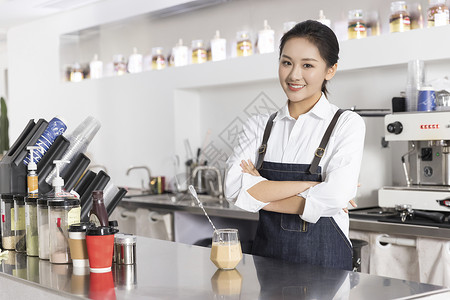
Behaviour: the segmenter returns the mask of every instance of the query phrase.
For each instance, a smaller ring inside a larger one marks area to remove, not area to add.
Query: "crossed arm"
[[[291,214],[302,214],[305,206],[305,199],[297,194],[299,194],[321,182],[303,181],[272,181],[268,180],[266,181],[262,181],[256,184],[247,191],[254,198],[262,202],[270,203],[262,209],[269,211]],[[260,176],[258,171],[250,160],[246,161],[242,160],[240,165],[243,173],[247,173],[254,176]],[[352,200],[350,200],[350,204],[354,207],[356,207],[356,203]],[[348,212],[347,208],[343,208],[344,212]]]

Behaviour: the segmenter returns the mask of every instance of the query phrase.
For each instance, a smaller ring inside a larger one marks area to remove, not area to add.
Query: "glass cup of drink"
[[[229,270],[234,269],[238,264],[242,258],[242,251],[238,231],[237,229],[219,229],[214,232],[212,241],[212,245],[210,258],[213,263],[220,269]]]

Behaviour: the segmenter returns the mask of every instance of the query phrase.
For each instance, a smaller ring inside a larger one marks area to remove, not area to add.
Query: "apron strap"
[[[312,174],[316,174],[317,172],[320,161],[323,156],[325,152],[325,149],[331,136],[333,130],[340,116],[345,110],[341,109],[338,109],[335,114],[328,127],[322,139],[318,148],[316,149],[314,157],[309,169],[309,173]]]
[[[255,166],[257,170],[260,170],[262,166],[267,147],[267,143],[270,135],[273,124],[273,121],[277,114],[277,112],[274,112],[269,118],[266,125],[264,132],[262,143],[258,150],[258,157],[257,161],[256,166]]]

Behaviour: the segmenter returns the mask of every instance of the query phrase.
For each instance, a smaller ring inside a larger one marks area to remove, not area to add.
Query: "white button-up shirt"
[[[345,111],[340,117],[333,131],[320,163],[323,182],[299,194],[306,199],[302,219],[311,223],[316,223],[320,217],[333,217],[348,239],[349,221],[348,214],[343,211],[349,201],[355,197],[357,188],[365,135],[365,123],[359,115],[353,112]],[[338,108],[329,102],[323,94],[321,98],[310,111],[299,116],[297,120],[290,116],[287,104],[279,110],[274,122],[268,143],[264,161],[291,164],[311,164],[315,153],[329,124]],[[260,176],[255,176],[242,172],[240,165],[241,160],[251,160],[255,166],[258,155],[258,148],[261,146],[264,130],[270,114],[252,116],[245,124],[239,138],[239,142],[227,162],[227,171],[225,181],[225,195],[228,201],[245,210],[252,212],[257,212],[267,204],[256,199],[247,192],[252,186],[266,179]]]

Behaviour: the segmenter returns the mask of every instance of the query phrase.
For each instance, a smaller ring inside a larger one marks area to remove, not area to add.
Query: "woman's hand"
[[[348,202],[352,205],[352,207],[356,208],[357,206],[357,205],[354,201],[353,199]],[[348,213],[348,208],[343,208],[344,212]]]
[[[242,160],[240,165],[243,173],[247,173],[254,176],[260,176],[259,172],[258,171],[253,164],[250,159],[246,161],[244,160]]]

